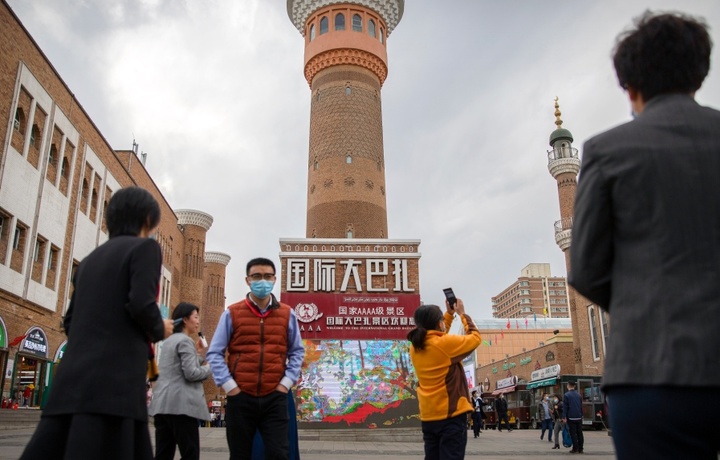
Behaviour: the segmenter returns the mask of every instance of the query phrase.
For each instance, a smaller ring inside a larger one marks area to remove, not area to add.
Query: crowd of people
[[[720,112],[698,105],[693,98],[709,71],[711,44],[706,24],[681,14],[647,14],[619,38],[613,57],[618,80],[630,99],[634,120],[586,142],[583,167],[577,194],[569,281],[582,295],[611,312],[612,331],[604,377],[617,458],[681,458],[716,459],[719,446],[712,417],[720,407],[715,396],[720,385],[720,371],[715,355],[720,346],[720,335],[716,333],[720,250]],[[199,459],[199,422],[225,427],[231,459],[271,458],[299,459],[292,387],[298,383],[304,351],[294,310],[271,294],[277,277],[273,261],[263,258],[252,259],[246,266],[247,297],[224,310],[210,345],[196,338],[200,325],[200,307],[183,301],[174,308],[171,319],[163,319],[156,303],[162,259],[160,246],[152,237],[160,221],[160,207],[149,191],[129,186],[113,194],[105,216],[110,239],[87,256],[75,270],[71,300],[62,324],[69,340],[40,421],[21,458],[25,460],[59,458],[172,459],[178,447],[183,459]],[[415,328],[408,333],[410,355],[418,380],[417,394],[426,460],[464,459],[467,441],[468,415],[472,415],[474,437],[479,438],[484,415],[482,399],[469,393],[461,361],[479,346],[482,338],[460,298],[444,306],[420,305],[414,313]],[[584,453],[581,397],[571,381],[562,397],[544,394],[537,409],[541,433],[558,450],[560,433],[567,426],[572,442],[571,453]],[[206,405],[202,382],[211,376],[228,397],[219,419]],[[155,342],[163,341],[158,378],[147,406],[147,377]],[[507,403],[502,393],[495,401],[498,431],[509,430]],[[156,441],[154,455],[148,429],[148,414],[153,415]],[[464,334],[447,334],[453,321],[461,321]],[[33,390],[26,387],[22,396],[27,406]],[[676,423],[667,425],[667,414],[672,413]],[[686,410],[688,406],[703,407],[701,412]]]

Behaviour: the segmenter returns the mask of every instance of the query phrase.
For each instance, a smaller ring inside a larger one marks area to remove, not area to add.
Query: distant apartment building
[[[528,317],[569,318],[569,301],[566,277],[551,276],[550,264],[544,263],[531,263],[522,269],[518,279],[496,296],[492,297],[493,318],[519,318]]]

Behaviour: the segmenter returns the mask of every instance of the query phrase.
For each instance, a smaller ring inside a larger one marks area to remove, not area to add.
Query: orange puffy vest
[[[290,306],[276,301],[273,296],[273,302],[264,315],[247,299],[229,306],[228,309],[231,316],[233,333],[228,348],[228,366],[241,391],[254,396],[264,396],[273,392],[285,374],[287,354],[287,333],[291,310]]]

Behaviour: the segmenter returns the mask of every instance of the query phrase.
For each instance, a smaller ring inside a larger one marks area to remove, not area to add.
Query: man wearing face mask
[[[246,269],[246,280],[251,292],[241,301],[229,306],[223,313],[206,355],[207,360],[210,364],[215,382],[227,393],[226,421],[226,435],[230,452],[230,459],[250,459],[252,455],[253,439],[257,430],[262,435],[266,458],[289,459],[287,392],[298,382],[304,351],[295,314],[291,307],[278,301],[271,292],[276,279],[274,263],[270,259],[256,258],[248,262]]]

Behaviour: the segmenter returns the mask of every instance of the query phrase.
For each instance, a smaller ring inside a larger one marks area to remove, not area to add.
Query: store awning
[[[527,384],[527,389],[540,388],[538,387],[550,386],[555,385],[558,379],[557,377],[553,377],[551,378],[545,379],[531,382]]]
[[[510,386],[512,387],[501,388],[503,389],[498,389],[492,392],[492,395],[498,395],[504,393],[509,393],[515,391],[516,387],[517,386]]]

